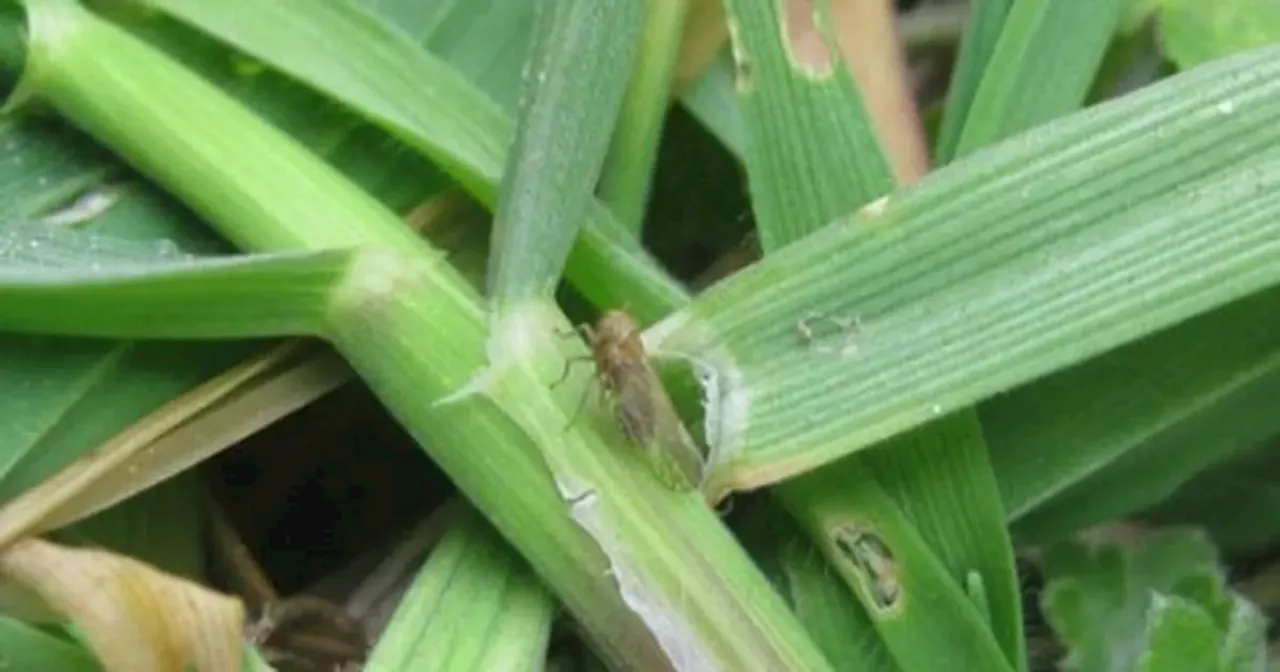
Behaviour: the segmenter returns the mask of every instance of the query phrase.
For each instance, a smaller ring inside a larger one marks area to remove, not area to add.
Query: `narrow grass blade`
[[[730,49],[726,49],[710,63],[700,78],[687,89],[681,99],[686,109],[696,118],[727,148],[737,156],[743,156],[743,142],[742,115],[735,92],[733,56]]]
[[[188,0],[148,0],[154,5],[329,95],[433,159],[452,174],[465,175],[460,181],[482,204],[494,205],[513,127],[510,119],[478,90],[461,84],[456,73],[440,60],[408,43],[394,28],[369,26],[376,19],[346,0],[274,7],[271,14],[263,14],[259,3],[243,0],[238,10],[225,2],[215,6]],[[687,300],[684,291],[643,253],[635,240],[597,200],[588,204],[586,225],[566,265],[566,275],[595,305],[629,305],[632,311],[647,321],[660,317]],[[484,141],[459,148],[451,137],[461,131],[441,122],[440,109],[449,108],[449,117],[468,116],[477,126],[466,131]],[[425,98],[407,93],[399,85],[419,79],[439,83],[438,97]],[[342,35],[343,41],[325,38],[335,51],[316,51],[309,46],[315,34]],[[376,87],[358,82],[365,76],[385,83]],[[363,27],[361,33],[346,24]]]
[[[955,158],[961,135],[972,108],[984,75],[994,53],[1009,11],[1015,0],[975,0],[970,3],[968,24],[963,35],[949,85],[938,138],[934,152],[934,162],[942,166]]]
[[[10,227],[0,246],[0,255],[10,262],[0,272],[0,326],[7,331],[122,338],[248,338],[315,333],[323,326],[329,296],[358,255],[352,250],[271,255],[165,259],[140,262],[104,262],[96,269],[57,267],[81,257],[74,251],[88,242],[73,234],[60,235],[37,226],[23,231]],[[40,261],[33,261],[25,253],[38,250]]]
[[[1139,520],[1160,526],[1190,526],[1205,530],[1225,557],[1232,558],[1262,554],[1280,539],[1280,519],[1271,514],[1280,508],[1280,486],[1271,475],[1274,471],[1266,459],[1247,459],[1275,452],[1259,447],[1248,451],[1246,458],[1198,475],[1167,499],[1139,514]]]
[[[395,672],[401,670],[483,670],[497,672],[533,672],[541,669],[547,653],[554,604],[521,560],[510,552],[492,530],[472,511],[457,518],[450,530],[432,552],[375,647],[364,669],[370,672]]]
[[[750,497],[735,504],[733,514],[736,534],[757,564],[788,603],[791,609],[837,672],[895,672],[899,670],[857,598],[808,537],[795,518],[784,509],[776,497]]]
[[[413,134],[419,148],[448,171],[451,176],[484,202],[493,203],[502,171],[501,157],[510,138],[510,122],[499,107],[444,63],[428,55],[413,40],[352,0],[280,4],[245,3],[237,9],[232,3],[211,4],[195,0],[145,0],[147,4],[202,29],[307,83],[325,82],[324,91],[343,91],[349,99],[362,101],[360,112],[378,124],[404,133],[405,129],[428,128],[429,132]],[[261,54],[260,47],[268,45],[270,51]],[[294,58],[280,58],[284,54],[303,56]]]
[[[861,463],[855,460],[842,470],[821,470],[790,480],[776,490],[844,581],[852,587],[900,668],[907,671],[936,669],[939,659],[958,669],[1013,670],[990,629],[987,618],[972,604],[947,567],[940,562],[918,532],[911,517],[869,473],[858,479],[858,488],[843,487]],[[860,513],[860,517],[849,516],[850,510]]]
[[[1019,518],[1012,527],[1019,538],[1034,542],[1057,540],[1085,527],[1135,512],[1163,501],[1198,473],[1256,447],[1266,438],[1280,432],[1280,420],[1274,413],[1274,401],[1280,392],[1280,358],[1272,357],[1269,375],[1231,392],[1207,407],[1143,441],[1106,467]]]
[[[644,28],[630,78],[630,82],[597,192],[601,201],[607,205],[621,223],[638,236],[642,226],[664,121],[666,117],[677,59],[680,55],[686,15],[692,1],[706,6],[714,3],[703,0],[656,0],[645,4]]]
[[[733,42],[737,89],[746,132],[744,150],[754,211],[763,248],[774,250],[814,229],[814,222],[799,213],[820,212],[830,217],[847,210],[848,202],[865,203],[892,190],[892,172],[833,35],[823,0],[773,3],[733,0],[726,3]]]
[[[985,402],[980,409],[1004,503],[1010,519],[1016,521],[1063,492],[1120,462],[1136,450],[1220,404],[1236,405],[1229,400],[1277,373],[1280,362],[1280,325],[1268,318],[1280,303],[1280,291],[1269,290],[1230,304]]]
[[[1280,282],[1279,200],[1273,187],[1279,180],[1280,61],[1270,48],[1201,68],[998,145],[939,171],[906,191],[839,221],[708,290],[692,305],[651,328],[645,339],[652,352],[696,359],[714,372],[715,393],[707,431],[719,448],[715,479],[726,489],[759,487],[815,467],[921,423]],[[814,312],[847,320],[861,317],[862,329],[824,334],[818,350],[797,339],[796,323]]]
[[[931,554],[946,567],[953,581],[966,589],[966,597],[983,617],[1005,656],[1006,663],[1014,669],[1025,669],[1026,657],[1020,591],[1014,563],[1013,546],[1005,523],[998,485],[990,463],[981,425],[972,409],[966,409],[885,442],[872,451],[852,456],[826,469],[840,474],[849,462],[860,461],[927,542]],[[907,571],[924,560],[904,552],[896,561]],[[916,619],[950,618],[924,611],[913,614]]]
[[[1129,6],[1131,0],[1098,0],[1083,3],[1048,0],[1014,0],[967,114],[956,147],[957,156],[1056,118],[1081,107],[1120,19]]]
[[[515,141],[511,148],[496,209],[488,290],[500,320],[508,309],[518,309],[525,300],[550,300],[594,192],[594,186],[604,160],[626,89],[644,19],[644,5],[636,2],[610,8],[591,0],[552,0],[539,4],[538,19],[528,60]]]
[[[788,586],[788,595],[798,618],[823,651],[837,672],[894,672],[900,670],[872,625],[865,610],[850,596],[848,587],[837,578],[827,560],[805,539],[797,539],[796,543],[782,547],[779,562]]]

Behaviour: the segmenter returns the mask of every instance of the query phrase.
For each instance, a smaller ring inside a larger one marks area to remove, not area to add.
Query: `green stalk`
[[[124,32],[66,0],[29,2],[30,40],[24,91],[34,93],[176,194],[237,245],[252,252],[367,246],[326,302],[327,327],[322,331],[406,428],[567,605],[601,655],[616,669],[825,670],[828,665],[714,513],[698,496],[677,494],[657,482],[612,424],[583,417],[567,428],[580,387],[547,394],[565,359],[553,329],[567,325],[557,311],[530,322],[530,355],[518,364],[484,373],[485,318],[480,297],[444,259],[387,211],[297,144],[262,122],[218,91]]]
[[[660,138],[668,106],[673,70],[679,54],[689,0],[653,0],[647,3],[645,22],[631,79],[598,190],[599,199],[609,206],[620,222],[638,235],[641,230]]]

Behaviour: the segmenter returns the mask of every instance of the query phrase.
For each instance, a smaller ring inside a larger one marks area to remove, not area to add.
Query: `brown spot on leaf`
[[[826,78],[834,72],[834,55],[816,21],[818,17],[812,0],[782,0],[782,13],[781,22],[784,32],[784,43],[793,62],[804,75],[815,78]]]

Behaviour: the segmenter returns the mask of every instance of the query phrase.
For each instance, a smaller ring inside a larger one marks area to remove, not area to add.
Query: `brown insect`
[[[602,316],[593,327],[582,324],[579,328],[592,350],[592,356],[567,360],[564,373],[557,384],[567,378],[570,367],[575,361],[594,361],[601,390],[612,400],[621,429],[628,440],[642,449],[655,473],[664,483],[678,490],[690,490],[700,485],[703,466],[702,454],[680,419],[658,376],[649,363],[638,326],[629,314],[621,310],[613,310]]]

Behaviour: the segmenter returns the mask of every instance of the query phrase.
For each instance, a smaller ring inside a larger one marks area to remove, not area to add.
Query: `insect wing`
[[[614,382],[620,423],[627,438],[642,448],[660,478],[671,487],[681,490],[693,489],[701,481],[702,459],[700,451],[686,430],[670,399],[654,372],[647,366],[629,367],[626,375]]]

